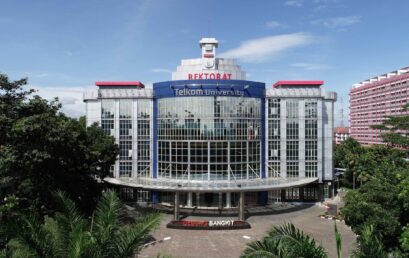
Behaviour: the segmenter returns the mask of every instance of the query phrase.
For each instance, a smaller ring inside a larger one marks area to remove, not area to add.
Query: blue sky
[[[198,42],[201,37],[215,37],[220,41],[218,53],[230,57],[236,57],[250,80],[266,82],[269,88],[276,80],[309,79],[321,79],[325,81],[324,89],[337,92],[343,99],[345,120],[348,114],[348,91],[353,83],[409,65],[409,36],[407,29],[409,22],[409,1],[296,0],[268,1],[218,1],[214,0],[200,1],[165,0],[161,1],[137,0],[106,1],[102,0],[74,1],[52,0],[36,1],[0,0],[0,72],[8,74],[13,79],[28,77],[30,86],[37,88],[43,97],[59,96],[64,105],[64,111],[70,115],[77,116],[84,113],[81,91],[92,89],[95,81],[106,80],[128,81],[137,80],[146,84],[170,79],[170,71],[174,70],[182,58],[195,58],[201,56]]]

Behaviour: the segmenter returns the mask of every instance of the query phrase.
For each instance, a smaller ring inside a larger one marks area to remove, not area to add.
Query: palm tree
[[[293,224],[289,223],[281,226],[274,226],[271,231],[268,232],[267,236],[260,241],[256,241],[249,244],[241,257],[244,258],[273,257],[287,258],[288,257],[300,257],[317,258],[328,257],[325,249],[321,246],[316,244],[315,240],[298,229]]]
[[[384,258],[388,257],[388,253],[386,252],[382,243],[376,235],[375,235],[373,226],[372,225],[366,226],[368,225],[364,226],[360,236],[358,237],[357,246],[356,250],[353,251],[353,255],[351,255],[355,258]]]
[[[56,197],[57,201],[60,205],[60,212],[56,213],[54,218],[46,217],[43,222],[37,217],[33,215],[23,216],[12,227],[15,233],[15,238],[8,243],[8,251],[0,252],[0,257],[10,257],[10,252],[15,257],[54,257],[58,258],[103,257],[129,257],[140,250],[140,248],[147,238],[148,234],[160,221],[160,215],[156,213],[149,214],[136,219],[135,222],[127,225],[122,223],[121,210],[123,206],[121,202],[114,191],[107,191],[103,195],[99,202],[97,207],[89,221],[79,212],[74,202],[68,198],[63,192],[57,192]]]

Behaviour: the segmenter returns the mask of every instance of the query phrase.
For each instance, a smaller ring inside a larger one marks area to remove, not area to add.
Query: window
[[[317,177],[317,162],[306,161],[305,164],[305,176],[308,177]]]
[[[122,177],[131,177],[132,175],[132,162],[120,162],[119,165],[119,176]]]
[[[287,177],[298,177],[299,175],[299,163],[297,162],[287,162]]]

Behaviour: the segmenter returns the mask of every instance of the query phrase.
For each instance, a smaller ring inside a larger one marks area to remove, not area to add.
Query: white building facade
[[[115,137],[120,150],[118,159],[112,169],[112,176],[105,181],[120,187],[134,199],[156,203],[172,203],[176,194],[178,202],[186,207],[207,207],[228,208],[237,206],[241,203],[252,203],[262,205],[272,201],[318,201],[331,196],[333,176],[333,111],[336,93],[322,91],[322,81],[279,81],[271,87],[266,87],[264,83],[246,80],[246,75],[233,59],[216,58],[217,40],[213,38],[205,38],[200,41],[202,58],[183,60],[172,75],[172,80],[153,84],[153,89],[145,88],[141,82],[97,82],[98,90],[84,94],[87,111],[87,125],[98,123],[105,132]]]

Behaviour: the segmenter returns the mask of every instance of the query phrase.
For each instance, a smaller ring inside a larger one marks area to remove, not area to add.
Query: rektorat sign
[[[205,80],[209,79],[214,80],[212,79],[219,80],[231,80],[232,73],[189,73],[188,76],[188,80],[200,80],[204,79]]]
[[[181,89],[175,89],[175,95],[178,96],[235,96],[242,97],[244,96],[244,92],[243,90],[229,89],[200,89],[202,88],[195,89],[183,88]]]

